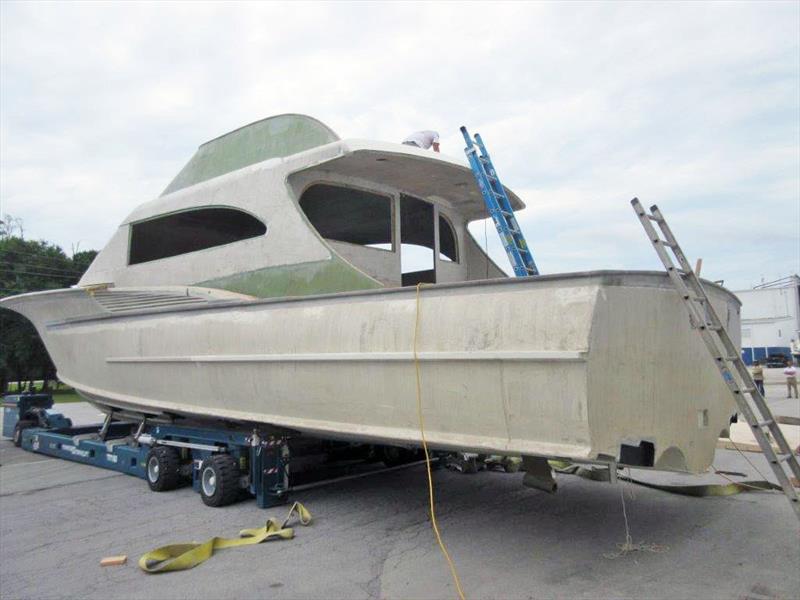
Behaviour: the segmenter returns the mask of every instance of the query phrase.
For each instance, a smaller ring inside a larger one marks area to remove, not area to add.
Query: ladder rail
[[[738,358],[731,361],[745,389],[755,389],[756,385],[751,373],[741,359],[738,348],[734,344],[711,302],[706,300],[707,317],[715,327],[719,327],[717,333],[728,356]],[[694,291],[707,298],[701,282],[679,245],[671,229],[658,208],[654,206],[651,211],[667,243],[671,248]],[[791,454],[792,450],[780,428],[774,418],[763,397],[760,392],[751,394],[751,398],[757,409],[756,421],[766,422],[773,437],[780,450],[785,454]],[[796,460],[789,463],[795,477],[800,479],[800,466]],[[759,427],[754,427],[754,432],[762,429]]]
[[[709,307],[708,317],[711,322],[719,325],[712,330],[717,333],[725,351],[733,350],[730,357],[724,357],[704,321],[699,321],[695,303],[690,295],[681,293],[694,324],[703,323],[698,328],[726,382],[733,393],[741,412],[753,429],[753,433],[762,448],[789,499],[796,503],[796,493],[780,464],[786,459],[793,473],[798,476],[798,466],[782,433],[763,399],[757,391],[750,375],[715,311],[707,299],[699,279],[695,275],[692,285],[700,295],[700,300],[705,299],[704,305]],[[677,249],[680,254],[675,253],[682,267],[689,265],[667,225],[665,235],[668,239],[666,244],[662,243],[652,227],[648,227],[650,219],[639,205],[634,204],[637,214],[645,228],[679,292],[686,289],[680,276],[662,245]],[[784,456],[780,458],[774,453],[768,438],[759,423],[768,427]],[[743,385],[735,381],[733,374],[727,366],[726,362],[732,362]],[[656,219],[664,232],[663,216],[654,212]],[[750,407],[746,396],[749,392],[752,396],[756,409]],[[688,269],[683,269],[689,278],[695,274]],[[763,416],[760,422],[756,415],[755,410]]]
[[[667,244],[661,244],[671,248],[678,261],[694,292],[703,299],[706,312],[706,317],[716,329],[717,334],[722,344],[724,352],[714,357],[718,362],[725,360],[732,363],[741,381],[737,393],[756,388],[754,380],[741,359],[738,349],[731,339],[727,331],[712,304],[708,299],[700,280],[692,269],[690,263],[683,253],[672,232],[658,208],[654,206],[651,211],[663,234],[666,239]],[[763,397],[759,394],[752,394],[753,402],[763,420],[775,423],[771,413]],[[775,424],[776,433],[774,437],[781,450],[791,450],[779,427]],[[680,276],[675,275],[673,270],[674,279],[678,282],[679,291],[684,282]],[[665,250],[661,246],[659,255],[671,262]],[[705,332],[707,337],[708,327],[700,327],[701,333]],[[655,232],[648,219],[649,232]],[[752,414],[756,414],[748,404],[747,409]],[[687,301],[688,306],[695,306],[693,302]],[[726,369],[731,378],[730,369]],[[800,471],[794,474],[800,477]],[[689,290],[689,285],[683,287]],[[686,294],[683,299],[687,300]]]
[[[783,466],[785,462],[794,476],[800,481],[800,465],[763,396],[758,389],[737,348],[711,302],[699,278],[692,268],[670,228],[657,206],[651,206],[649,215],[638,200],[634,198],[631,203],[658,256],[661,260],[673,285],[687,308],[691,326],[698,331],[732,395],[740,413],[744,416],[780,484],[796,515],[800,520],[800,497]],[[767,430],[778,447],[780,455],[774,451]],[[670,254],[668,248],[677,260],[677,267]],[[655,221],[661,233],[652,225],[651,221]]]
[[[525,262],[504,220],[502,213],[502,209],[489,184],[484,178],[475,177],[478,179],[479,187],[490,215],[494,223],[516,275],[521,276],[529,274],[525,271],[519,270],[524,268]],[[473,172],[479,171],[483,171],[483,167],[479,162],[478,158],[474,157],[469,160],[473,163]]]
[[[539,273],[523,235],[504,187],[500,182],[490,156],[479,133],[476,133],[474,138],[483,158],[485,162],[484,167],[487,172],[487,177],[490,187],[494,192],[503,215],[508,223],[510,231],[516,247],[521,251],[519,253],[528,271],[534,271],[533,275]]]
[[[500,181],[489,154],[479,133],[472,138],[465,127],[460,128],[466,143],[465,152],[485,203],[503,244],[514,272],[518,276],[536,276],[539,272],[516,217],[505,189]]]

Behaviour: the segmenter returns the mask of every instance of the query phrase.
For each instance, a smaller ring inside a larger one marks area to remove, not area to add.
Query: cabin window
[[[322,237],[326,239],[393,251],[392,220],[392,203],[390,197],[362,190],[325,184],[317,184],[308,188],[299,199],[300,206],[311,223]]]
[[[129,264],[137,264],[223,245],[264,235],[268,229],[261,221],[249,214],[240,210],[228,208],[204,208],[175,213],[132,224],[131,229]]]
[[[455,232],[451,224],[444,216],[439,215],[439,242],[440,260],[458,262],[457,239]]]

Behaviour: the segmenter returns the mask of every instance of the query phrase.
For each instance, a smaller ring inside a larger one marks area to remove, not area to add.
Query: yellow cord
[[[460,600],[465,600],[460,580],[455,566],[442,540],[435,516],[434,495],[429,453],[426,440],[422,407],[421,384],[421,379],[417,348],[420,317],[420,290],[423,283],[418,283],[416,287],[416,309],[413,346],[413,353],[416,376],[417,405],[421,437],[426,462],[429,496],[429,503],[432,527],[439,546],[449,566]]]

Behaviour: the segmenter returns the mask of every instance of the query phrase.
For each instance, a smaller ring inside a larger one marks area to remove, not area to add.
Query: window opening
[[[457,243],[457,238],[454,229],[448,220],[440,214],[439,219],[439,259],[444,261],[453,262],[458,262]]]
[[[420,282],[435,283],[434,247],[435,249],[433,206],[419,199],[403,195],[400,202],[401,224],[401,277],[403,286],[413,286]]]
[[[313,226],[323,238],[389,251],[393,250],[391,197],[361,190],[325,184],[315,184],[308,188],[299,199],[300,206]]]
[[[264,235],[268,229],[260,220],[243,211],[230,208],[204,208],[175,213],[132,224],[130,241],[129,264],[137,264],[188,253],[231,243]]]

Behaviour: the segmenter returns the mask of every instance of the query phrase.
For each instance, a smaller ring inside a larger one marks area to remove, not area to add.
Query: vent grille
[[[114,313],[169,307],[203,304],[208,303],[208,299],[204,297],[186,295],[186,293],[175,293],[136,291],[118,291],[105,290],[92,293],[94,298],[104,309]]]

